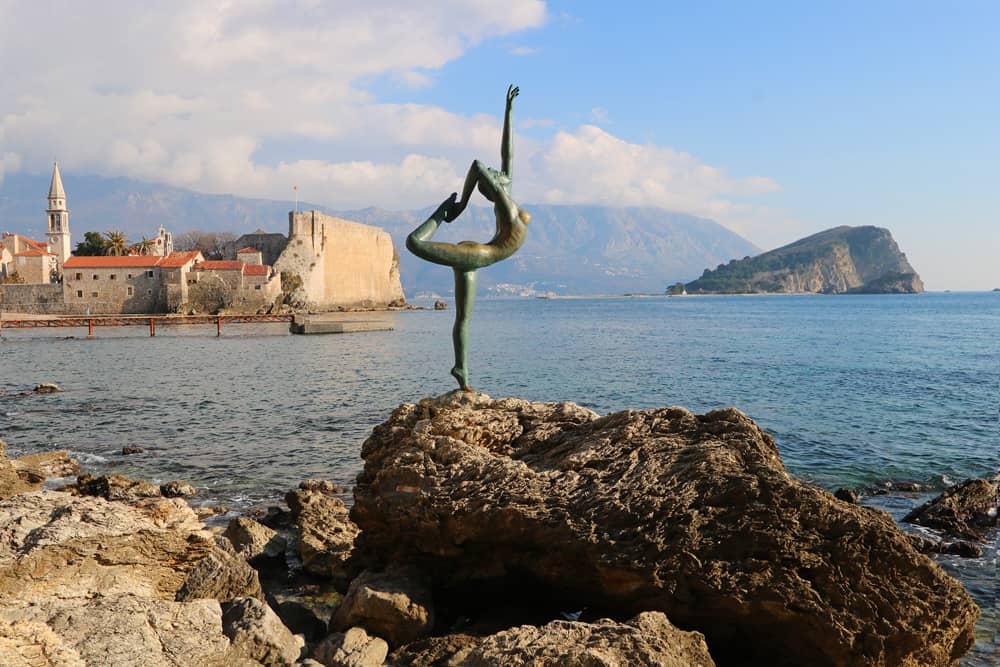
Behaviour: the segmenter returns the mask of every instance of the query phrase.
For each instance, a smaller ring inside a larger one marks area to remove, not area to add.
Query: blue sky
[[[516,192],[530,201],[661,206],[717,219],[766,249],[838,224],[888,226],[930,289],[985,289],[1000,286],[1000,234],[997,230],[1000,96],[1000,4],[987,2],[687,3],[505,2],[441,1],[432,8],[411,8],[407,2],[267,2],[222,4],[175,1],[136,6],[98,1],[85,16],[70,16],[45,3],[0,5],[0,171],[43,171],[56,154],[66,169],[164,182],[207,192],[283,198],[295,183],[305,198],[340,208],[373,205],[394,208],[434,204],[456,188],[473,157],[496,163],[500,114],[507,82],[521,85],[517,108]],[[39,25],[47,25],[53,39],[40,39]]]

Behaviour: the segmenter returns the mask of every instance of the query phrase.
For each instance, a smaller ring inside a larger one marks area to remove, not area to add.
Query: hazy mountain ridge
[[[687,284],[688,293],[914,293],[923,291],[923,283],[887,229],[871,226],[838,226],[757,256],[734,261],[705,272],[700,278]]]
[[[567,294],[639,292],[662,292],[665,285],[696,276],[707,267],[760,251],[752,243],[710,220],[653,208],[524,204],[532,217],[527,241],[514,257],[480,272],[482,290],[500,293],[520,292],[523,288]],[[288,213],[294,202],[196,193],[185,189],[127,180],[68,174],[64,175],[74,243],[82,239],[83,231],[120,229],[133,239],[152,236],[160,223],[176,234],[192,229],[246,233],[259,229],[287,233]],[[390,211],[377,208],[343,211],[300,201],[299,210],[312,209],[384,228],[391,233],[400,252],[402,281],[409,295],[417,291],[452,292],[451,271],[422,261],[403,250],[406,235],[427,217],[437,204],[413,211]],[[0,185],[0,228],[43,238],[48,177],[13,174]],[[489,240],[495,228],[492,208],[471,205],[459,220],[443,226],[436,237],[442,241]]]

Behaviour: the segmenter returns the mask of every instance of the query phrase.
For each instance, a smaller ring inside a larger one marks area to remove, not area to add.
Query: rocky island
[[[687,293],[694,294],[818,293],[827,294],[899,294],[924,292],[923,283],[887,229],[871,226],[840,226],[813,235],[760,255],[731,261],[712,270],[706,269],[701,277],[685,285]]]

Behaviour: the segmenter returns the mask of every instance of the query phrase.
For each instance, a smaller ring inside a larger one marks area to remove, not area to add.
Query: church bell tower
[[[69,225],[69,211],[66,207],[66,196],[57,162],[55,163],[48,198],[48,206],[47,210],[48,224],[47,240],[53,252],[57,257],[59,267],[70,257],[71,245]]]

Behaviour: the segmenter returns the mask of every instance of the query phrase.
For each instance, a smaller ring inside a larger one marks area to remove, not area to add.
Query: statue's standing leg
[[[467,358],[468,336],[470,322],[475,299],[477,282],[477,270],[461,270],[455,267],[454,271],[455,281],[456,316],[453,332],[453,341],[455,356],[455,365],[451,372],[458,382],[460,388],[466,391],[471,391],[468,381]]]

